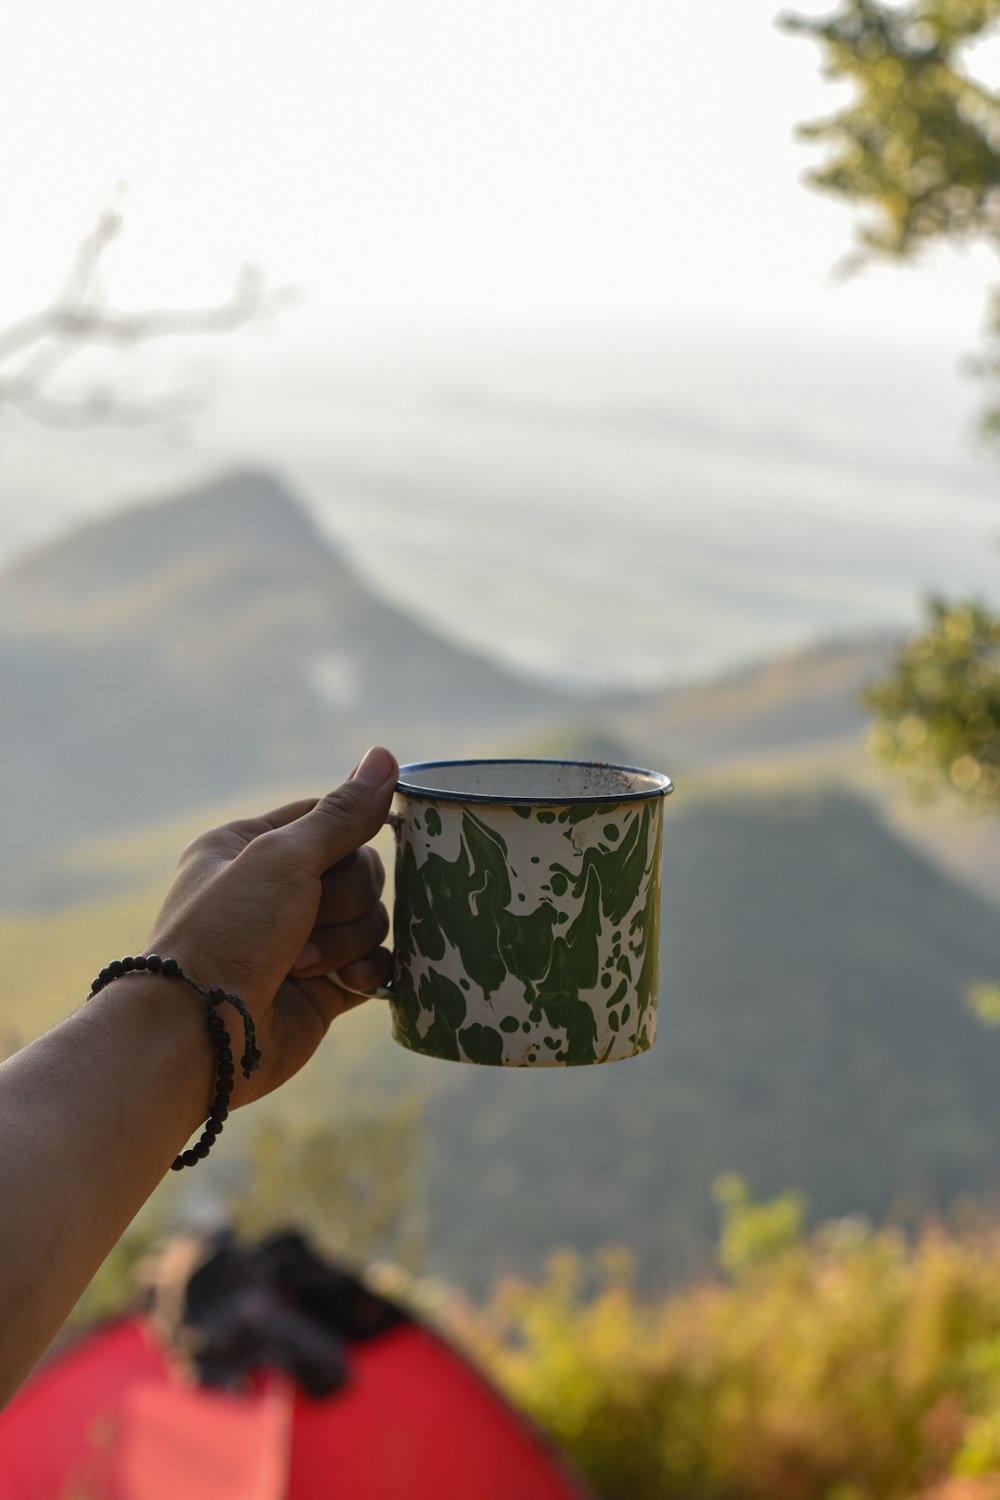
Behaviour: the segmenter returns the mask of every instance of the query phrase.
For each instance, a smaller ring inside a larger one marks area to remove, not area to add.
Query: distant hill
[[[650,746],[669,745],[680,763],[694,768],[737,764],[765,754],[799,752],[819,744],[848,742],[857,748],[870,717],[862,704],[862,691],[884,672],[894,643],[889,635],[874,635],[855,640],[824,642],[713,680],[671,688],[641,701],[621,715],[620,729],[632,742]]]
[[[635,1061],[565,1074],[498,1076],[489,1070],[426,1063],[436,1090],[430,1101],[429,1219],[435,1264],[464,1278],[531,1263],[549,1243],[593,1247],[618,1239],[640,1252],[646,1276],[673,1279],[704,1262],[717,1230],[710,1184],[720,1171],[740,1171],[758,1195],[802,1187],[814,1218],[862,1212],[880,1219],[896,1207],[932,1209],[1000,1186],[1000,1033],[985,1029],[962,1004],[969,984],[1000,972],[1000,925],[995,907],[954,884],[886,831],[869,805],[838,790],[704,798],[666,806],[661,1027],[653,1052]]]
[[[477,739],[504,744],[567,718],[574,702],[523,682],[493,664],[446,641],[371,594],[316,530],[289,492],[267,475],[248,473],[224,478],[186,494],[122,511],[25,557],[0,576],[0,755],[4,769],[0,806],[6,858],[0,871],[0,906],[74,895],[53,869],[66,843],[275,782],[322,790],[344,774],[372,740],[387,740],[405,760],[467,752]]]
[[[656,1048],[638,1061],[562,1074],[505,1073],[415,1059],[389,1041],[387,1017],[376,1005],[340,1024],[317,1063],[266,1108],[348,1113],[361,1093],[427,1095],[427,1238],[431,1267],[473,1285],[504,1269],[534,1270],[548,1245],[625,1242],[640,1252],[646,1278],[674,1278],[703,1263],[715,1231],[710,1185],[718,1171],[740,1170],[758,1194],[803,1187],[816,1214],[886,1213],[897,1203],[935,1205],[995,1187],[1000,1177],[1000,1034],[984,1030],[962,1006],[970,983],[1000,974],[997,907],[970,887],[998,847],[1000,819],[966,840],[952,814],[923,822],[903,807],[895,782],[864,764],[860,689],[885,667],[885,640],[823,645],[741,674],[611,706],[542,691],[437,637],[368,592],[276,480],[243,474],[108,519],[24,559],[0,578],[0,740],[4,858],[0,870],[0,1050],[76,1004],[96,962],[141,940],[167,863],[196,826],[272,789],[320,789],[341,776],[371,739],[386,739],[403,757],[492,751],[620,757],[669,769],[679,785],[666,810],[662,1028]],[[246,1125],[236,1122],[228,1154],[206,1171],[229,1171]]]
[[[812,1216],[928,1211],[1000,1189],[1000,1032],[985,1029],[962,1004],[970,983],[1000,971],[997,913],[889,834],[871,805],[836,788],[709,792],[667,803],[660,1028],[656,1047],[640,1059],[603,1067],[534,1073],[499,1071],[417,1058],[392,1043],[386,1009],[377,1002],[337,1023],[319,1056],[290,1087],[236,1118],[226,1148],[198,1175],[198,1195],[236,1174],[241,1143],[266,1118],[312,1115],[331,1123],[414,1093],[426,1100],[425,1215],[428,1269],[476,1287],[502,1272],[534,1273],[552,1245],[569,1244],[583,1250],[621,1241],[638,1253],[645,1281],[675,1281],[705,1266],[717,1231],[710,1184],[720,1171],[739,1170],[760,1196],[795,1186],[807,1193]],[[144,889],[43,920],[0,918],[0,1049],[53,1021],[78,1001],[91,971],[108,954],[142,940],[159,888]]]
[[[899,641],[879,634],[862,638],[823,642],[718,678],[671,688],[621,707],[613,719],[619,754],[629,754],[640,763],[662,762],[689,793],[704,786],[729,787],[744,794],[755,789],[771,792],[825,782],[845,786],[869,800],[891,831],[971,889],[1000,903],[1000,819],[970,814],[945,796],[931,802],[916,802],[904,782],[867,760],[864,745],[871,720],[862,700],[866,689],[884,675]]]

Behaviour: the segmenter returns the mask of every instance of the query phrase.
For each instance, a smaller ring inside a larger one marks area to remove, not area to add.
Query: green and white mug
[[[395,972],[390,997],[395,1040],[422,1055],[497,1066],[552,1067],[613,1061],[645,1052],[655,1041],[663,798],[674,789],[666,774],[630,767],[550,760],[468,760],[415,764],[402,767],[391,817],[397,839],[394,917]]]

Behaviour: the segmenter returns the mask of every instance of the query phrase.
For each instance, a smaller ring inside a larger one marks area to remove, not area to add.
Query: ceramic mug
[[[674,788],[663,773],[615,765],[547,760],[482,760],[421,763],[402,767],[390,820],[396,835],[394,927],[395,973],[389,996],[395,1040],[422,1055],[490,1065],[528,1067],[570,1066],[619,1060],[647,1051],[655,1039],[663,799]]]

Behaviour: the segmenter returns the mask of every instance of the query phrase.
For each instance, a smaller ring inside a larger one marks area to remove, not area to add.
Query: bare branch
[[[123,218],[120,211],[110,205],[102,210],[92,231],[80,244],[68,277],[63,297],[77,303],[85,300],[96,279],[100,263],[108,247],[121,233],[123,226]]]
[[[46,335],[51,310],[45,310],[24,316],[0,330],[0,359],[4,359],[26,347],[31,347]]]
[[[0,413],[13,408],[32,421],[62,427],[107,424],[137,425],[189,413],[201,403],[189,393],[167,393],[140,401],[121,396],[111,386],[99,386],[79,395],[53,396],[47,388],[54,376],[82,350],[97,348],[124,350],[158,339],[227,333],[278,311],[293,299],[290,289],[268,289],[260,272],[249,264],[241,270],[230,297],[218,304],[202,307],[124,311],[108,305],[98,283],[101,264],[109,245],[121,233],[123,218],[115,207],[107,207],[99,215],[93,230],[81,243],[63,289],[49,306],[22,317],[0,329]]]
[[[113,391],[98,387],[73,400],[58,400],[38,391],[23,394],[16,403],[21,415],[39,425],[68,429],[77,429],[94,426],[139,427],[157,422],[189,416],[205,408],[205,397],[167,391],[141,403],[124,399]],[[0,402],[5,394],[0,387]]]

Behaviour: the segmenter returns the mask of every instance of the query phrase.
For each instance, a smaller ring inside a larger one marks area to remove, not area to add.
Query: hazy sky
[[[936,334],[960,347],[975,340],[988,262],[950,260],[924,276],[879,273],[834,292],[828,270],[849,244],[847,214],[800,187],[810,151],[792,139],[795,122],[829,111],[838,93],[820,82],[816,46],[778,32],[769,0],[209,0],[57,0],[7,8],[0,62],[0,149],[2,155],[0,316],[16,314],[51,293],[77,240],[119,182],[127,183],[128,233],[114,260],[114,286],[121,299],[179,301],[224,295],[235,267],[251,256],[276,280],[299,284],[309,298],[287,337],[304,340],[347,317],[495,319],[739,318],[821,328],[877,323],[888,338]]]
[[[758,616],[799,635],[815,626],[798,597],[829,598],[828,628],[901,617],[919,586],[978,587],[993,521],[992,472],[969,457],[966,439],[978,392],[957,374],[960,355],[976,348],[986,286],[998,269],[988,255],[940,255],[924,269],[877,268],[843,286],[830,273],[851,245],[849,212],[802,186],[813,151],[795,140],[796,123],[830,113],[845,93],[821,80],[816,46],[778,31],[773,0],[144,0],[55,0],[7,7],[0,53],[0,323],[48,300],[101,206],[125,183],[126,232],[106,267],[119,306],[221,301],[244,260],[259,261],[272,283],[301,287],[302,302],[271,325],[176,354],[162,345],[121,366],[123,382],[184,383],[187,359],[209,361],[221,396],[190,428],[55,434],[10,419],[0,430],[0,559],[125,497],[157,493],[239,462],[282,471],[333,534],[394,597],[438,603],[457,631],[493,600],[481,637],[509,642],[511,618],[521,619],[529,646],[605,581],[600,630],[614,643],[613,617],[631,641],[635,616],[664,660],[720,578],[731,604],[751,578],[758,593],[725,627],[735,641]],[[510,516],[573,567],[530,590]],[[590,493],[622,545],[620,602],[610,597],[604,527],[575,524]],[[747,533],[764,560],[682,554],[677,539],[690,524],[704,547]],[[1000,47],[990,44],[974,60],[984,78],[1000,81]],[[764,565],[796,536],[782,583]],[[632,555],[652,561],[644,604]],[[838,570],[836,586],[807,572],[817,562]]]

